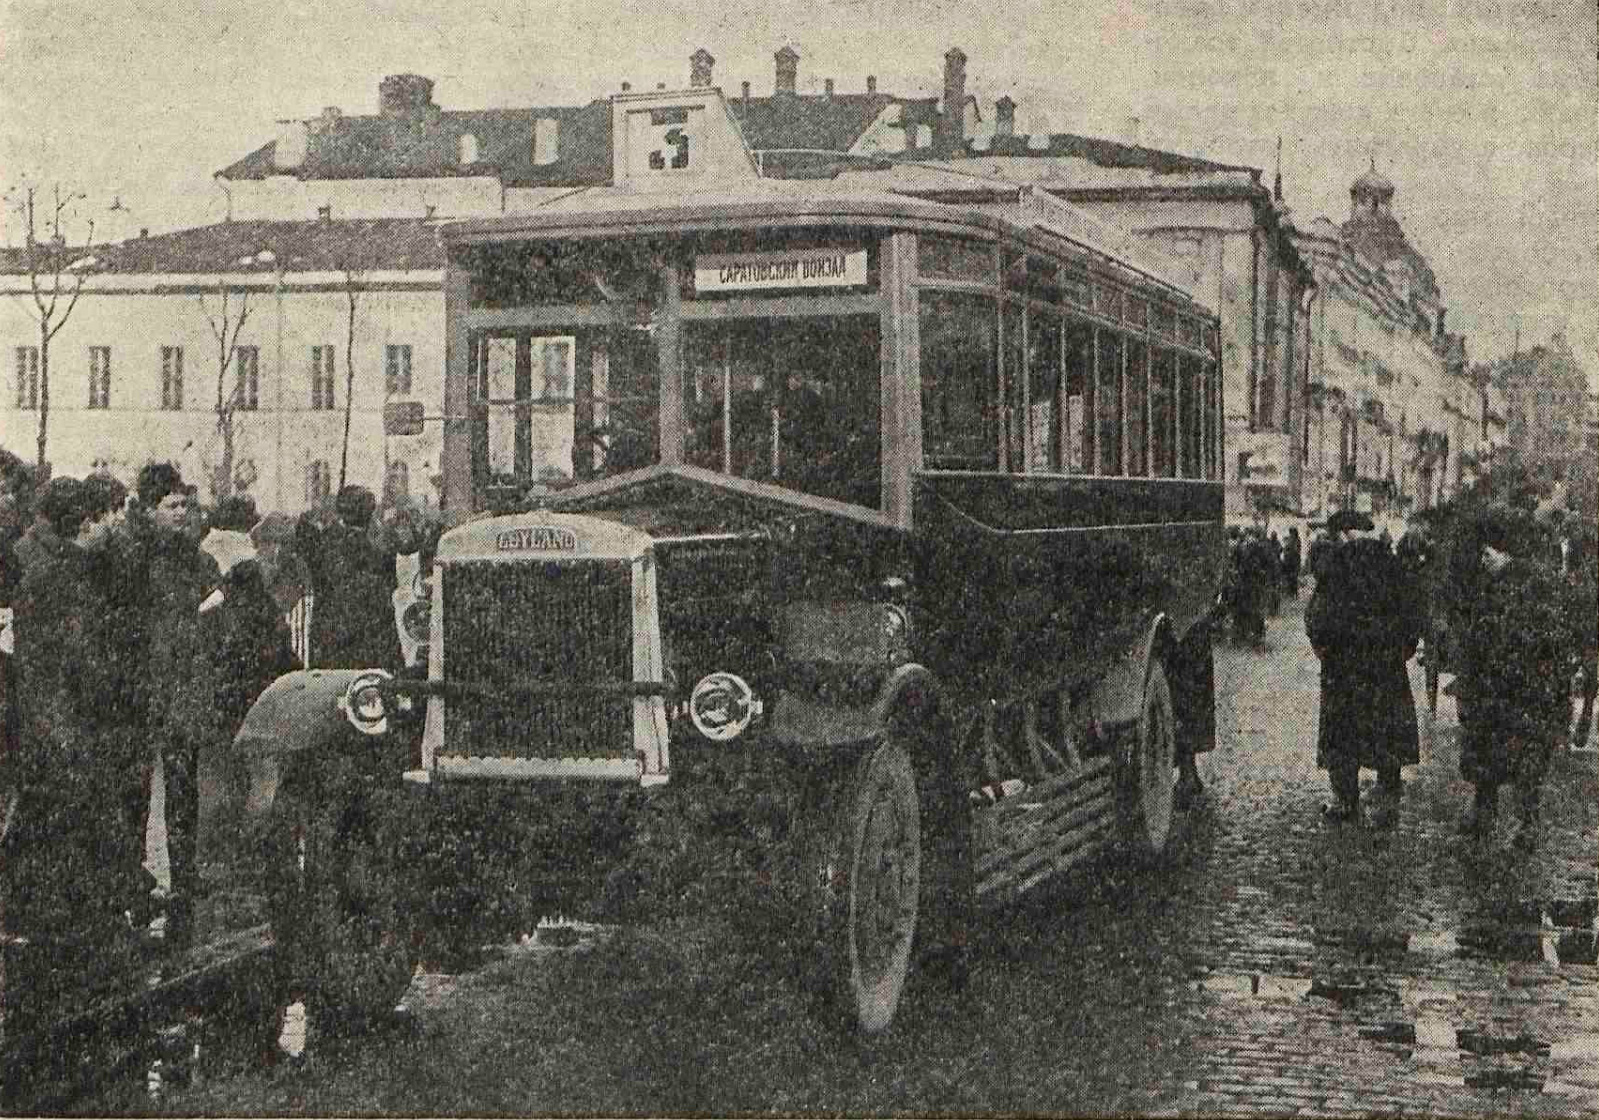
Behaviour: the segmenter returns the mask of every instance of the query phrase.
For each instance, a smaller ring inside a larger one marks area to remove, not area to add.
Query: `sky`
[[[616,92],[624,79],[637,88],[686,85],[689,56],[702,45],[716,57],[715,80],[731,95],[747,80],[757,96],[771,92],[774,51],[795,47],[802,93],[833,77],[840,92],[862,91],[870,74],[883,92],[930,95],[941,90],[943,53],[956,44],[968,55],[968,85],[988,116],[1003,93],[1018,100],[1017,131],[1066,131],[1125,140],[1135,116],[1144,144],[1275,172],[1279,137],[1285,196],[1297,224],[1349,216],[1349,183],[1371,163],[1396,184],[1395,214],[1437,274],[1452,329],[1466,333],[1474,360],[1496,357],[1564,333],[1592,380],[1599,384],[1599,25],[1592,0],[721,0],[528,0],[337,0],[197,3],[173,0],[0,0],[0,187],[28,181],[76,186],[98,229],[130,235],[214,222],[222,213],[212,174],[273,137],[277,119],[314,117],[326,105],[371,114],[383,74],[413,71],[435,79],[434,100],[446,109],[573,103]]]

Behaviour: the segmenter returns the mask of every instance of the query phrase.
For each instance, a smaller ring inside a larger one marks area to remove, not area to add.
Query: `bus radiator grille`
[[[445,680],[471,685],[473,694],[452,696],[446,704],[445,739],[450,752],[482,757],[549,758],[633,758],[632,700],[624,697],[518,695],[517,685],[632,681],[633,626],[630,566],[626,561],[579,560],[524,563],[456,562],[443,575],[443,647]]]

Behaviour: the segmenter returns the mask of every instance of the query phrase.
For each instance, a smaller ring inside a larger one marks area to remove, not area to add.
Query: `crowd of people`
[[[1460,774],[1475,787],[1474,803],[1460,822],[1463,833],[1481,837],[1492,833],[1501,786],[1515,786],[1519,813],[1516,844],[1536,846],[1540,797],[1552,751],[1568,739],[1581,746],[1589,734],[1599,664],[1595,528],[1556,514],[1540,516],[1531,503],[1474,500],[1418,518],[1395,545],[1363,514],[1342,511],[1328,520],[1327,535],[1312,546],[1310,564],[1316,587],[1305,613],[1305,629],[1322,668],[1317,761],[1328,772],[1333,800],[1324,811],[1337,821],[1363,822],[1358,774],[1363,767],[1377,772],[1369,819],[1378,824],[1394,821],[1403,792],[1402,769],[1420,762],[1418,719],[1406,664],[1420,653],[1425,662],[1427,705],[1436,714],[1440,672],[1451,672],[1460,728]],[[1584,701],[1573,732],[1571,716],[1574,690]]]
[[[196,900],[201,894],[197,768],[203,749],[228,747],[255,698],[278,676],[297,667],[391,667],[400,657],[391,608],[396,553],[416,548],[415,528],[404,520],[381,522],[372,493],[357,485],[342,488],[332,511],[259,517],[251,498],[236,495],[204,510],[174,465],[150,463],[140,472],[132,494],[110,476],[55,477],[37,486],[30,467],[11,457],[0,460],[0,605],[10,616],[0,654],[0,807],[4,812],[0,844],[0,918],[10,933],[99,954],[116,945],[147,946],[152,928],[162,930],[161,946],[181,949],[193,938]],[[156,773],[163,783],[169,887],[159,887],[146,858],[147,817]],[[295,642],[287,618],[310,596],[309,642]]]
[[[1284,598],[1295,599],[1301,590],[1303,558],[1301,538],[1297,526],[1291,526],[1285,539],[1275,531],[1256,524],[1247,528],[1235,526],[1229,530],[1229,562],[1221,602],[1235,638],[1243,641],[1258,642],[1264,637],[1267,616],[1277,616]]]

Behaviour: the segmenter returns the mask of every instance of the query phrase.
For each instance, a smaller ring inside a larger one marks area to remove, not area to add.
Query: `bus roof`
[[[834,223],[873,225],[911,225],[953,233],[982,231],[1001,236],[1025,237],[1037,229],[1064,241],[1099,264],[1135,274],[1213,313],[1216,309],[1176,279],[1169,264],[1130,244],[1126,235],[1074,207],[1029,186],[994,179],[992,197],[955,205],[869,187],[843,187],[829,181],[763,179],[703,184],[694,190],[668,191],[602,187],[582,188],[526,211],[441,223],[441,234],[447,244],[468,244],[532,238],[680,232],[686,228],[763,228],[777,224]]]

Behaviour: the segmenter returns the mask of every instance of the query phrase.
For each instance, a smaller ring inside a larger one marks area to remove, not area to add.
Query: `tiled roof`
[[[366,270],[441,270],[445,259],[432,222],[416,219],[225,222],[94,247],[95,274],[179,274],[221,272],[247,272],[274,273],[280,265],[288,272],[342,271],[348,264]],[[7,250],[0,257],[0,268],[7,272],[20,272],[23,262],[20,250]]]
[[[729,109],[742,127],[746,142],[752,150],[803,149],[836,152],[847,151],[887,106],[901,100],[886,94],[835,94],[831,96],[780,94],[763,98],[733,98],[728,101]]]
[[[426,110],[403,114],[343,116],[310,120],[306,157],[292,175],[311,180],[375,178],[443,177],[495,174],[507,185],[581,186],[609,182],[611,171],[610,105],[603,100],[581,106],[459,111]],[[230,180],[264,179],[274,174],[275,141],[267,143],[216,174]],[[540,119],[558,120],[557,159],[547,164],[533,163],[536,122]],[[458,162],[459,142],[467,134],[477,139],[477,160],[469,165]]]

